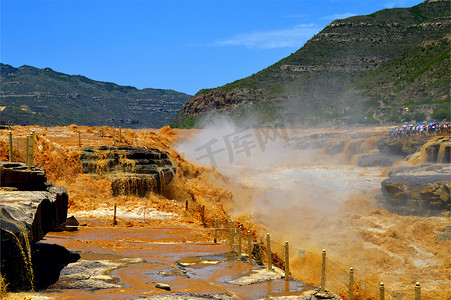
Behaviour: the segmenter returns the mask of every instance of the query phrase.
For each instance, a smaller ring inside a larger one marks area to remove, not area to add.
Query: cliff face
[[[180,109],[172,124],[176,126],[191,126],[197,118],[212,112],[227,114],[238,121],[246,119],[251,110],[258,123],[264,124],[276,122],[282,118],[284,122],[303,123],[331,122],[335,123],[378,122],[396,121],[403,112],[403,108],[409,106],[409,113],[425,118],[441,108],[447,108],[450,100],[449,82],[451,29],[450,24],[450,0],[426,1],[412,8],[399,8],[383,10],[366,16],[359,16],[334,21],[293,54],[256,74],[215,89],[200,91]]]
[[[1,121],[5,123],[8,119],[13,124],[26,125],[35,124],[43,126],[78,124],[78,125],[144,128],[157,128],[167,125],[174,117],[177,111],[190,96],[186,94],[171,90],[153,89],[144,89],[140,90],[130,86],[120,86],[113,83],[96,81],[77,75],[73,76],[62,73],[56,72],[49,68],[41,69],[29,66],[24,66],[17,68],[4,64],[0,64],[1,68],[0,77],[0,106],[4,108]]]

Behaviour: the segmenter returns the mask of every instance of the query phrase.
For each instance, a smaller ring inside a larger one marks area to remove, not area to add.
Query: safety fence
[[[185,211],[198,215],[205,228],[205,232],[212,236],[214,243],[228,244],[239,260],[246,260],[250,263],[254,263],[258,265],[266,265],[269,272],[275,266],[286,272],[285,280],[289,280],[290,276],[305,283],[318,286],[322,291],[329,290],[339,295],[344,299],[373,299],[377,300],[392,299],[396,300],[409,299],[421,300],[421,286],[418,282],[411,288],[411,292],[390,290],[385,287],[384,283],[375,283],[363,279],[365,274],[360,274],[359,270],[342,265],[328,258],[326,250],[311,252],[291,244],[287,241],[282,242],[272,238],[268,232],[265,236],[259,236],[257,232],[244,231],[241,226],[237,226],[234,221],[230,219],[221,221],[216,217],[212,223],[211,216],[207,219],[205,206],[198,203],[185,201]],[[13,137],[10,132],[6,138],[9,149],[8,158],[12,161],[21,161],[26,163],[29,168],[33,165],[33,159],[35,135],[33,131],[30,135]],[[116,210],[116,205],[114,205],[113,225],[117,225]],[[81,145],[79,134],[79,145]],[[422,299],[429,299],[427,296]]]
[[[17,136],[17,135],[13,137],[12,131],[9,131],[8,135],[2,139],[8,144],[8,153],[2,153],[2,156],[7,156],[10,162],[17,161],[21,161],[26,163],[28,162],[31,166],[33,162],[29,159],[34,155],[29,151],[34,149],[34,132],[30,135],[24,136]]]
[[[274,265],[286,273],[285,280],[289,280],[290,276],[305,283],[318,286],[322,291],[329,290],[339,295],[344,299],[393,299],[397,300],[408,299],[421,300],[421,286],[418,282],[412,287],[411,292],[390,290],[385,287],[384,283],[375,284],[363,279],[363,274],[351,267],[347,267],[328,258],[326,250],[315,252],[307,251],[292,245],[287,241],[281,242],[273,239],[268,232],[265,237],[259,237],[249,231],[243,231],[242,227],[236,227],[234,221],[220,222],[216,218],[212,234],[215,243],[225,243],[229,245],[239,260],[243,260],[260,265],[266,265],[268,270],[272,270]]]

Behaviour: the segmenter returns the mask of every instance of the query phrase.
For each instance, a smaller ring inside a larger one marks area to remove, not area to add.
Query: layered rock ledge
[[[451,162],[451,144],[449,136],[434,137],[425,142],[419,150],[410,156],[409,162],[414,165],[397,167],[390,171],[387,179],[382,182],[382,191],[384,195],[383,207],[393,212],[406,215],[410,215],[429,216],[434,215],[449,214],[450,210]]]
[[[84,173],[88,173],[106,177],[112,180],[112,191],[114,196],[121,195],[131,195],[146,196],[149,192],[153,192],[163,194],[165,188],[172,180],[176,172],[176,168],[172,164],[168,152],[150,148],[142,148],[127,146],[100,146],[98,147],[86,147],[81,153],[82,169]]]
[[[32,262],[32,249],[34,244],[39,241],[49,232],[57,228],[66,221],[67,215],[68,195],[65,188],[54,186],[46,180],[45,170],[34,167],[27,169],[26,164],[20,163],[0,162],[0,200],[1,262],[1,274],[8,285],[8,290],[14,291],[23,290],[30,290],[40,286],[40,279],[34,276],[35,272]]]
[[[451,164],[436,164],[429,163],[416,166],[405,166],[396,168],[389,173],[389,178],[382,182],[382,191],[385,196],[384,207],[393,212],[406,215],[419,215],[423,216],[438,215],[445,213],[449,213],[450,207]]]

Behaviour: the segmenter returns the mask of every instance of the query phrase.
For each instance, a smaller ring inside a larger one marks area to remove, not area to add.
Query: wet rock
[[[328,291],[322,292],[318,290],[307,290],[300,295],[278,296],[271,296],[267,298],[263,298],[266,299],[289,300],[314,300],[327,299],[338,300],[342,300],[342,298]]]
[[[435,240],[436,243],[440,242],[444,242],[449,241],[451,240],[451,225],[448,226],[440,229],[439,232],[436,237]]]
[[[0,169],[1,187],[13,187],[23,191],[42,191],[47,190],[46,177],[46,173],[44,169],[40,169],[33,166],[30,170],[27,168],[26,164],[19,162],[14,162],[0,161]]]
[[[357,161],[357,165],[361,167],[386,167],[391,166],[395,163],[393,162],[399,161],[403,159],[403,157],[399,155],[393,155],[380,153],[376,153],[374,154],[365,154],[360,156]]]
[[[96,174],[100,176],[106,176],[112,180],[112,191],[114,196],[121,195],[131,195],[146,196],[149,192],[164,193],[164,189],[172,180],[175,174],[176,170],[171,161],[167,152],[149,148],[140,148],[128,146],[100,146],[98,147],[86,147],[81,153],[82,168],[84,173]]]
[[[32,256],[32,265],[35,281],[35,289],[37,290],[44,289],[58,281],[62,269],[67,265],[80,259],[80,255],[69,251],[64,247],[54,244],[36,243],[31,246]]]
[[[18,191],[19,189],[15,187],[0,187],[0,191],[6,191],[4,192],[13,191]]]
[[[32,245],[40,240],[50,231],[56,228],[67,219],[68,194],[65,188],[54,186],[46,181],[45,170],[35,168],[27,169],[24,163],[0,162],[0,172],[1,184],[9,188],[0,190],[0,230],[1,240],[0,244],[1,262],[1,273],[7,284],[10,291],[29,290],[33,289],[40,279],[35,276],[32,266]]]
[[[427,160],[428,162],[439,163],[445,163],[449,164],[451,161],[451,145],[450,138],[448,137],[444,137],[442,138],[437,140],[436,142],[426,146],[425,151],[427,155]]]
[[[390,154],[395,155],[400,155],[405,157],[414,153],[418,151],[431,137],[411,138],[398,138],[389,136],[385,136],[378,139],[377,144],[380,153]]]
[[[313,299],[342,299],[334,294],[327,291],[321,292],[322,291],[318,291],[311,296],[316,297]]]
[[[236,254],[233,252],[227,252],[229,253],[224,253],[211,255],[199,256],[194,256],[183,258],[177,261],[176,264],[182,267],[200,268],[209,266],[216,265],[222,262],[232,260],[236,260]]]
[[[29,232],[26,228],[26,222],[19,222],[6,210],[0,207],[0,218],[1,230],[0,234],[1,240],[0,244],[1,248],[0,252],[1,254],[1,274],[3,278],[8,285],[7,287],[9,291],[31,290],[34,288],[33,273],[31,262],[30,237]]]
[[[18,228],[25,230],[31,244],[32,243],[39,241],[50,231],[56,228],[66,220],[68,197],[67,192],[65,188],[53,187],[46,191],[24,191],[0,192],[0,210],[3,216],[2,221],[9,222],[14,222],[21,225]],[[17,231],[11,233],[17,233]]]
[[[418,215],[423,216],[438,215],[450,212],[450,205],[451,165],[447,164],[422,164],[415,166],[405,166],[396,168],[389,173],[389,177],[382,182],[382,190],[384,197],[383,206],[394,213]]]
[[[170,291],[171,289],[169,284],[162,283],[158,283],[154,286],[157,288],[165,290]]]
[[[284,277],[284,272],[281,271],[281,270],[274,267],[272,271],[268,271],[266,267],[264,268],[254,269],[252,270],[247,274],[229,281],[227,281],[227,283],[241,286],[259,283],[266,281],[272,280],[279,279]]]
[[[180,277],[191,278],[186,274],[188,273],[184,270],[176,268],[171,269],[173,270],[167,271],[162,271],[158,273],[160,275],[164,277]]]
[[[334,293],[327,291],[322,292],[317,290],[315,291],[310,292],[311,296],[309,299],[313,300],[320,299],[329,299],[338,300],[342,300],[342,298],[337,295],[334,294]],[[307,299],[309,298],[305,298]]]
[[[86,260],[82,259],[74,263],[68,264],[61,272],[59,281],[51,288],[57,289],[60,287],[77,289],[90,290],[117,288],[122,287],[122,285],[118,284],[118,278],[114,276],[109,275],[110,271],[127,266],[123,263],[114,262],[107,260]]]
[[[224,293],[201,293],[199,294],[193,293],[175,292],[175,293],[160,295],[154,295],[146,297],[139,298],[135,298],[135,300],[153,299],[170,300],[200,300],[204,299],[217,300],[235,300],[236,298],[231,296]]]
[[[71,216],[66,219],[66,221],[62,224],[65,226],[78,226],[79,224],[78,220],[75,220],[77,219],[73,216]]]

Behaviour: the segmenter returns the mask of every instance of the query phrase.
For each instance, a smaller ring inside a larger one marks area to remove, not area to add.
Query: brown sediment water
[[[112,197],[111,181],[81,174],[77,131],[81,132],[82,144],[95,146],[113,143],[111,138],[98,136],[99,128],[73,126],[43,129],[35,126],[36,136],[35,164],[46,169],[50,182],[67,188],[70,196],[69,215],[80,213],[82,222],[94,226],[110,226],[112,221],[112,208],[115,202],[121,214],[118,228],[88,228],[80,230],[80,238],[71,240],[64,238],[75,233],[52,233],[45,238],[66,244],[70,250],[151,259],[153,255],[170,265],[177,259],[201,253],[223,253],[225,246],[210,245],[211,233],[205,237],[199,235],[189,238],[173,237],[175,244],[148,237],[145,232],[153,232],[151,227],[195,226],[184,230],[189,233],[202,226],[200,207],[205,204],[207,226],[212,226],[216,214],[224,224],[229,213],[234,220],[252,232],[253,237],[263,237],[266,232],[271,232],[277,250],[285,240],[290,241],[292,265],[290,269],[295,277],[306,283],[319,284],[321,249],[327,249],[330,272],[326,283],[332,291],[345,295],[349,267],[353,267],[359,282],[365,282],[365,286],[359,285],[356,299],[366,299],[371,296],[370,289],[376,289],[382,280],[388,292],[405,294],[403,300],[412,296],[415,281],[421,282],[423,299],[449,299],[451,295],[450,257],[451,242],[447,240],[439,242],[435,239],[442,229],[450,224],[450,217],[417,217],[396,215],[379,208],[376,198],[380,192],[380,184],[387,172],[386,168],[361,168],[354,165],[358,156],[375,150],[377,138],[368,133],[368,138],[350,139],[345,138],[356,133],[351,129],[317,130],[318,133],[340,133],[345,144],[343,153],[328,155],[321,149],[301,149],[282,151],[283,147],[267,148],[266,153],[256,153],[249,158],[235,160],[225,168],[194,165],[198,162],[180,154],[173,148],[174,142],[185,143],[200,135],[203,130],[123,130],[124,140],[136,146],[157,148],[169,152],[177,171],[172,183],[166,187],[165,196],[151,194],[145,198],[130,196]],[[129,296],[136,292],[153,293],[154,286],[146,273],[153,274],[158,280],[158,264],[131,264],[112,272],[131,286],[119,290]],[[182,291],[189,291],[191,286],[196,290],[220,291],[224,288],[214,282],[226,274],[218,268],[219,274],[207,272],[208,268],[201,269],[198,281],[191,283],[180,277],[171,279]],[[89,296],[112,297],[118,290],[105,290],[94,292],[73,289],[70,296],[83,298]],[[172,218],[156,219],[144,219],[144,212],[154,210],[176,214]],[[24,138],[32,128],[13,127],[13,135],[17,142]],[[1,160],[7,160],[6,132],[0,132]],[[425,162],[425,152],[412,156],[408,163]],[[315,130],[305,131],[289,130],[288,134],[300,136],[315,134]],[[228,264],[226,269],[242,272],[242,266]],[[22,160],[22,150],[14,149],[15,160]],[[103,215],[91,216],[86,212],[103,209]],[[387,132],[383,129],[365,128],[360,131]],[[269,292],[274,287],[280,283],[267,283]],[[133,255],[127,254],[124,245],[131,247]],[[174,257],[168,258],[164,249],[169,249]],[[105,127],[105,133],[111,135],[113,129]],[[190,211],[185,212],[186,200]],[[265,289],[264,284],[254,289]],[[139,216],[130,218],[127,213]],[[165,232],[155,236],[165,237]],[[196,152],[194,158],[202,155]]]
[[[377,200],[381,193],[381,183],[389,169],[380,167],[362,168],[355,166],[360,154],[377,153],[377,137],[386,129],[366,129],[367,138],[363,138],[351,130],[349,136],[353,135],[358,137],[348,139],[338,136],[344,144],[342,153],[327,155],[324,150],[311,148],[295,150],[276,147],[274,152],[268,151],[267,160],[260,159],[258,154],[241,161],[219,164],[216,168],[235,180],[229,186],[235,196],[242,194],[244,190],[247,195],[233,204],[233,217],[239,221],[250,218],[256,223],[264,226],[264,232],[271,232],[281,248],[282,241],[289,240],[296,253],[303,253],[301,258],[293,256],[293,274],[308,283],[319,284],[320,278],[321,249],[327,249],[332,271],[328,275],[328,287],[346,297],[349,268],[353,267],[359,283],[359,298],[377,297],[379,283],[384,282],[388,295],[402,294],[406,297],[413,297],[415,282],[421,282],[424,299],[448,299],[451,295],[450,259],[451,247],[450,241],[436,242],[437,235],[451,223],[450,217],[420,217],[395,215],[381,209]],[[414,163],[426,162],[426,154],[422,152]],[[312,135],[312,131],[290,132],[299,136]],[[205,136],[204,140],[197,138],[201,145],[209,140],[212,136]],[[193,150],[199,148],[199,143],[190,145]],[[438,138],[433,138],[428,144],[436,142]],[[195,159],[198,152],[189,157]],[[414,155],[409,162],[418,157]]]
[[[117,262],[123,262],[125,257],[132,263],[126,263],[107,274],[117,278],[117,283],[122,287],[99,289],[94,290],[71,288],[68,282],[57,283],[39,294],[43,296],[52,297],[59,299],[87,298],[92,299],[130,299],[150,295],[168,293],[156,287],[156,283],[165,283],[170,285],[172,292],[180,292],[205,294],[210,293],[221,293],[243,299],[262,297],[269,295],[295,294],[311,287],[298,282],[293,282],[286,288],[283,280],[278,280],[247,286],[234,286],[225,282],[247,273],[256,267],[243,262],[238,262],[236,258],[229,260],[224,260],[230,250],[226,244],[218,244],[212,243],[210,237],[204,233],[202,228],[194,226],[177,226],[167,227],[163,226],[158,228],[142,227],[138,228],[116,227],[86,227],[74,232],[52,233],[48,234],[43,242],[59,244],[72,251],[80,252],[82,260],[91,260]],[[183,259],[191,263],[179,265],[175,262]],[[187,256],[192,259],[186,260]]]
[[[30,279],[29,280],[29,286],[34,290],[34,278],[32,262],[31,255],[31,250],[29,237],[26,232],[25,228],[20,224],[14,224],[22,229],[18,235],[5,229],[4,230],[10,234],[10,235],[16,239],[18,247],[24,263],[25,273],[27,273],[26,278]]]

